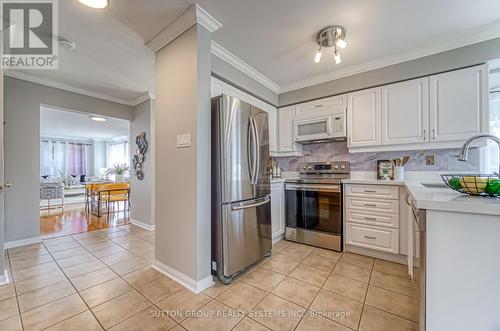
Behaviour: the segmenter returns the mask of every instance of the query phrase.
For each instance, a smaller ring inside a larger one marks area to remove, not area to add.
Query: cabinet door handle
[[[365,193],[376,193],[376,191],[374,190],[364,190]]]
[[[435,140],[435,129],[432,129],[432,140]]]
[[[375,207],[378,205],[372,204],[364,204],[365,207]]]
[[[423,139],[425,142],[426,138],[426,130],[423,130]]]
[[[367,239],[370,239],[375,240],[376,238],[377,237],[369,236],[365,235],[364,237]]]
[[[371,217],[365,217],[365,220],[371,221],[375,221],[378,219]]]

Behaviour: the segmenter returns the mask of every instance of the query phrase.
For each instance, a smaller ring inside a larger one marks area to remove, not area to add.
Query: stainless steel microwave
[[[346,139],[346,118],[345,111],[341,113],[329,113],[318,116],[311,117],[295,118],[294,125],[295,141],[301,144],[335,140],[341,141]]]

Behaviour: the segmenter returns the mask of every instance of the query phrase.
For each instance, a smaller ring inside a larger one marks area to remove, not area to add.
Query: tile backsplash
[[[306,162],[331,161],[349,161],[351,164],[351,171],[376,171],[377,160],[385,160],[403,156],[410,156],[410,159],[404,168],[408,171],[456,171],[479,172],[479,148],[472,148],[469,152],[469,161],[463,162],[457,160],[457,157],[460,153],[460,149],[423,150],[413,151],[384,152],[362,153],[348,153],[347,142],[333,142],[327,143],[303,145],[303,157],[282,157],[274,158],[284,171],[298,171],[301,163]],[[426,156],[434,156],[434,165],[426,165]]]

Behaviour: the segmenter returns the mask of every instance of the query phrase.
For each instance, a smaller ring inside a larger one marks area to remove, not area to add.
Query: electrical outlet
[[[435,159],[434,155],[426,155],[425,157],[426,161],[426,165],[430,166],[435,165]]]

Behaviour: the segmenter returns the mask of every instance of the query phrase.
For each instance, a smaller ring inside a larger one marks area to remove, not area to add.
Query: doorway
[[[130,161],[130,121],[93,114],[88,114],[46,105],[40,105],[40,236],[45,239],[85,232],[130,223],[130,175],[129,171]]]

